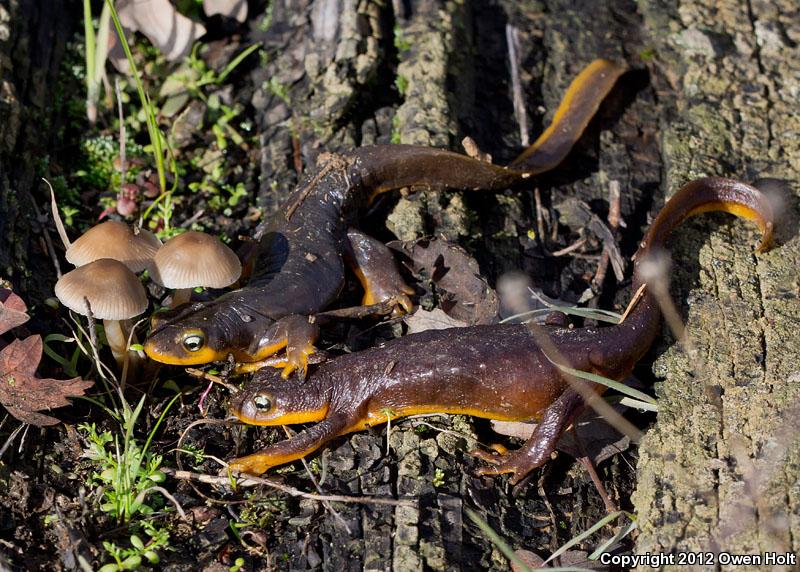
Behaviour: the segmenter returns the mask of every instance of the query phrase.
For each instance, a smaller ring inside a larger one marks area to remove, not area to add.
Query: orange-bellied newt
[[[364,304],[391,302],[405,309],[410,308],[409,290],[400,277],[389,252],[383,245],[348,228],[376,194],[405,187],[422,187],[436,189],[500,191],[560,164],[578,139],[625,68],[609,61],[597,60],[585,68],[571,84],[548,130],[524,153],[507,168],[451,152],[429,148],[400,145],[362,147],[346,154],[325,154],[318,163],[318,170],[300,185],[273,218],[260,244],[259,265],[248,285],[209,302],[188,304],[154,316],[151,332],[144,346],[148,356],[159,362],[178,365],[203,364],[233,356],[237,362],[258,362],[285,348],[284,377],[298,367],[305,371],[318,330],[306,317],[322,310],[335,299],[345,280],[343,257],[348,245],[365,291]]]
[[[582,404],[582,399],[566,376],[537,343],[528,326],[521,324],[504,324],[428,331],[399,338],[379,347],[337,357],[320,365],[304,383],[280,378],[274,371],[260,371],[233,404],[233,412],[242,422],[259,425],[277,425],[316,422],[313,426],[290,438],[251,455],[233,460],[229,466],[235,471],[260,474],[270,468],[305,456],[335,437],[399,417],[423,413],[457,413],[507,421],[539,420],[533,435],[520,449],[493,459],[497,465],[480,470],[484,474],[513,473],[512,482],[516,482],[548,459],[558,439]],[[544,326],[553,348],[570,367],[616,380],[624,379],[648,350],[660,330],[661,311],[654,296],[645,285],[642,296],[620,324],[607,327],[564,328]],[[707,211],[725,211],[757,222],[763,234],[759,250],[769,247],[774,229],[771,205],[756,188],[730,179],[708,178],[686,184],[668,201],[650,228],[635,257],[634,288],[637,292],[645,282],[640,269],[651,251],[663,248],[668,235],[684,218]],[[591,383],[593,391],[602,391],[603,386]]]

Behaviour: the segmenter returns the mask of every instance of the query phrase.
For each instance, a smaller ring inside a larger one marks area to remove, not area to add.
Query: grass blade
[[[608,515],[596,523],[590,528],[584,532],[568,541],[553,553],[545,562],[546,563],[556,558],[574,546],[590,536],[595,532],[622,515],[627,514],[625,511],[617,511]]]
[[[234,58],[224,69],[217,78],[216,83],[218,84],[222,84],[230,73],[232,73],[238,65],[252,53],[260,48],[260,44],[253,44],[247,48]]]
[[[599,546],[593,553],[588,556],[589,560],[595,560],[610,547],[633,531],[637,526],[637,522],[633,521],[625,528],[623,528],[608,540]]]
[[[500,551],[523,572],[534,572],[525,562],[521,560],[510,546],[473,510],[466,508],[465,511],[468,516]],[[546,570],[554,572],[590,572],[588,569],[575,567],[560,567],[548,568]]]
[[[641,401],[650,405],[653,411],[657,411],[657,401],[648,395],[640,391],[630,387],[620,382],[592,373],[579,370],[556,363],[548,357],[551,362],[562,371],[570,375],[608,387],[634,399]]]

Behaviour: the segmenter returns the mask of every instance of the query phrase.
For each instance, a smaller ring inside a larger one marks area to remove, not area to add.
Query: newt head
[[[297,379],[284,379],[277,370],[266,368],[259,371],[251,382],[231,404],[231,413],[244,423],[255,425],[287,425],[322,421],[326,416],[330,406],[330,401],[315,380],[308,380],[304,383],[299,383]]]
[[[195,303],[184,305],[174,309],[156,313],[151,319],[151,332],[144,345],[144,351],[152,360],[171,365],[196,365],[225,360],[230,353],[238,354],[235,343],[240,337],[240,332],[234,331],[232,322],[223,318],[215,304]]]

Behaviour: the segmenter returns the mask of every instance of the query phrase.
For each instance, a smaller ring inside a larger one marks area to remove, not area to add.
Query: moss
[[[401,27],[396,25],[393,30],[394,34],[394,45],[398,52],[405,52],[411,49],[412,44],[408,39],[404,37],[403,31]]]
[[[405,95],[407,91],[408,87],[408,80],[405,76],[399,75],[395,77],[395,85],[400,95]]]

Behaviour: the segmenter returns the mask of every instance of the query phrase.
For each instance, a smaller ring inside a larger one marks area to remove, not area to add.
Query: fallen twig
[[[519,33],[517,28],[511,25],[507,24],[505,30],[510,69],[510,73],[512,86],[514,115],[519,126],[520,138],[520,143],[523,148],[529,147],[530,143],[528,131],[528,123],[527,112],[524,101],[522,85],[519,69]]]
[[[325,495],[305,492],[290,486],[267,479],[248,475],[240,475],[235,478],[238,487],[267,486],[281,491],[291,496],[318,501],[337,502],[356,504],[364,504],[417,507],[418,501],[414,499],[395,499],[367,496],[329,495]],[[231,484],[231,478],[225,476],[209,475],[168,468],[161,468],[165,473],[179,480],[192,481],[221,486],[227,486]]]
[[[609,262],[613,265],[617,280],[621,280],[623,270],[618,251],[614,253],[607,242],[604,237],[604,246],[602,255],[593,279],[593,283],[598,294],[601,290],[607,273]],[[616,232],[620,225],[621,219],[621,193],[619,181],[614,180],[609,182],[609,211],[607,219],[611,230],[611,240],[615,242],[616,236]],[[617,255],[612,259],[612,254]]]

